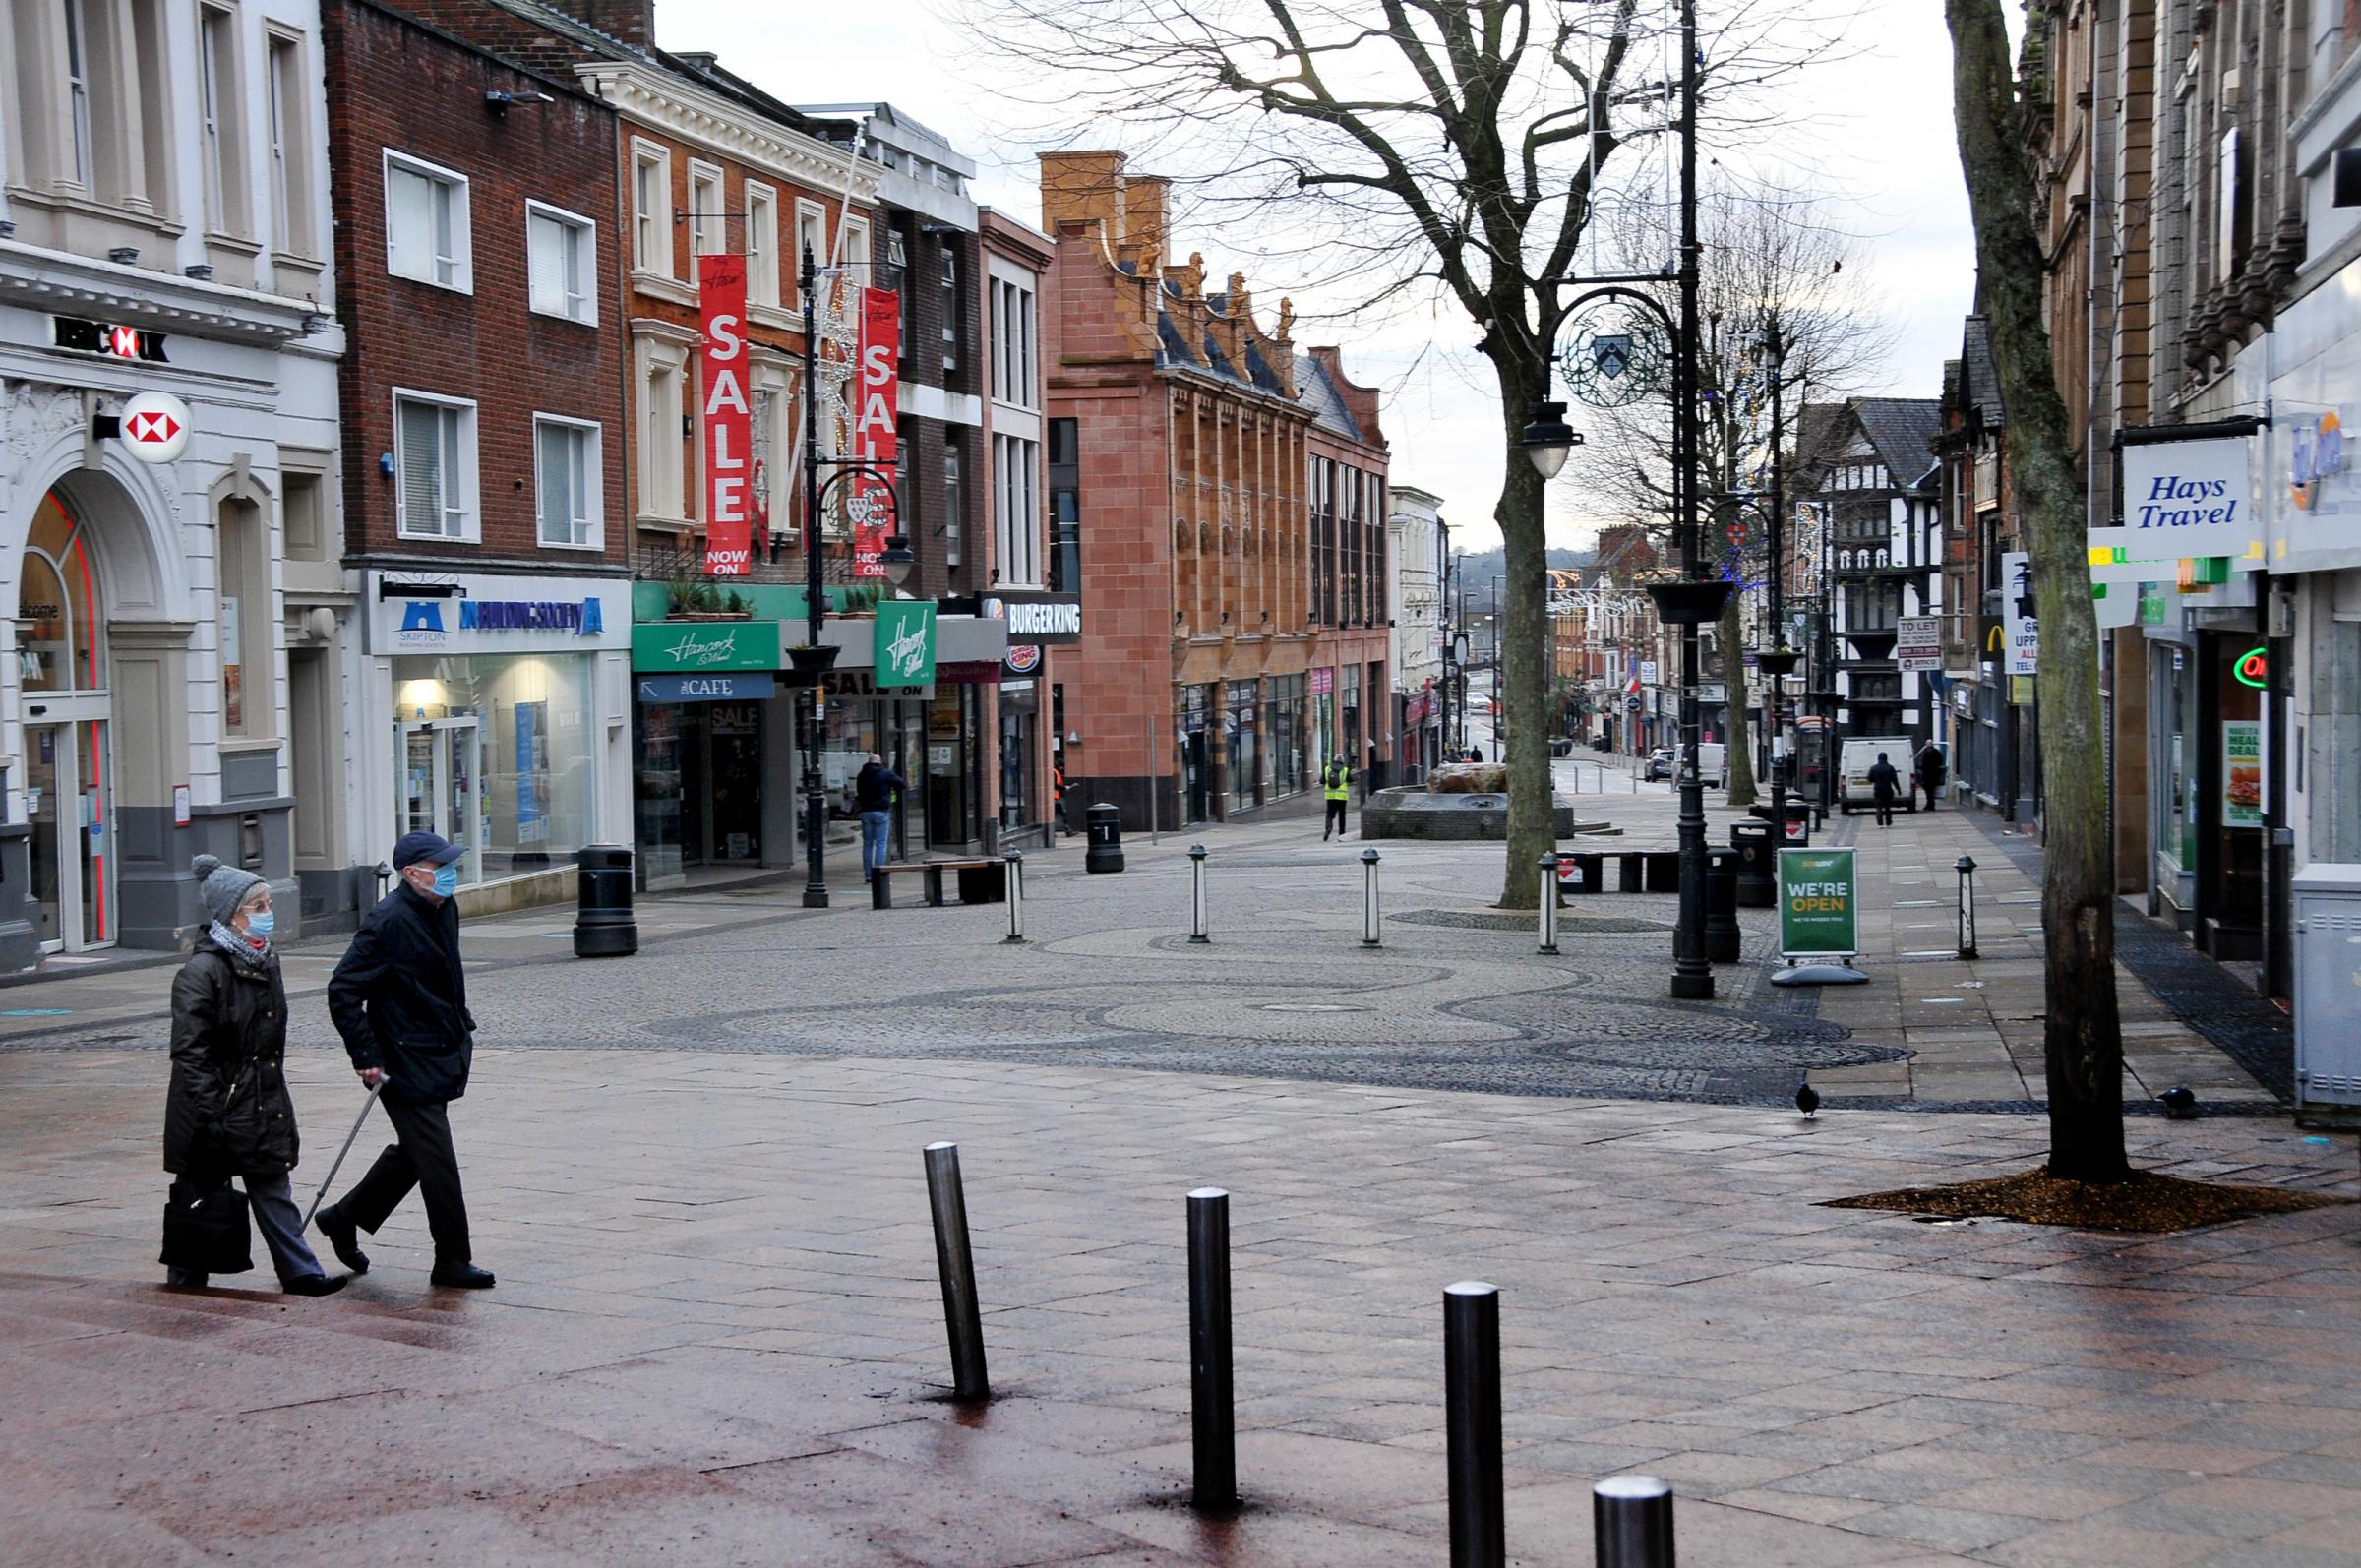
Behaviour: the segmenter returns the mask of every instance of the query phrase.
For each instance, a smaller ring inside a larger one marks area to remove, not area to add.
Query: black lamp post
[[[1705,941],[1707,848],[1699,749],[1700,624],[1718,619],[1734,584],[1702,578],[1697,520],[1697,413],[1695,409],[1699,335],[1699,249],[1697,215],[1697,114],[1698,61],[1696,0],[1681,0],[1681,69],[1679,105],[1681,240],[1676,271],[1582,280],[1596,284],[1568,304],[1568,316],[1593,299],[1620,298],[1655,317],[1673,344],[1670,385],[1673,418],[1672,479],[1678,580],[1648,585],[1662,623],[1679,627],[1681,657],[1678,844],[1679,904],[1669,995],[1684,999],[1710,999],[1716,992]],[[1573,446],[1560,403],[1539,402],[1519,444],[1545,479],[1561,469]],[[1653,295],[1625,285],[1668,282],[1677,284],[1677,316]]]
[[[815,300],[818,278],[815,254],[807,244],[802,253],[801,282],[804,304],[803,387],[806,405],[804,455],[804,518],[807,577],[807,645],[790,653],[799,680],[805,683],[806,751],[804,775],[807,880],[801,904],[807,908],[827,908],[830,902],[824,872],[825,804],[821,686],[839,651],[821,642],[825,611],[821,523],[827,493],[840,484],[865,474],[878,484],[872,499],[881,500],[896,529],[881,560],[891,583],[898,588],[916,564],[899,530],[894,469],[854,457],[823,457],[819,454]],[[821,482],[822,468],[836,469]]]
[[[1769,572],[1768,608],[1776,646],[1757,651],[1757,671],[1770,682],[1766,715],[1772,754],[1771,773],[1776,843],[1785,843],[1786,831],[1785,811],[1786,779],[1777,753],[1784,680],[1795,669],[1800,655],[1788,647],[1783,598],[1785,563],[1784,532],[1784,345],[1776,317],[1766,324],[1762,347],[1771,381],[1772,413],[1768,535]]]

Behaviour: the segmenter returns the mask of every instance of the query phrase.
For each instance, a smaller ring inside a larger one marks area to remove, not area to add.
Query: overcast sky
[[[1972,288],[1972,244],[1950,121],[1949,47],[1940,6],[1925,0],[1863,0],[1852,40],[1857,56],[1813,68],[1797,90],[1816,118],[1796,143],[1817,167],[1816,182],[1844,197],[1843,221],[1864,235],[1871,282],[1899,335],[1881,386],[1862,390],[1895,395],[1937,396],[1943,360],[1956,354]],[[851,7],[801,5],[750,8],[740,0],[657,0],[658,38],[665,48],[717,51],[724,63],[789,102],[888,99],[977,159],[979,199],[1033,223],[1041,220],[1032,150],[1007,138],[991,87],[960,37],[925,0],[873,0]],[[1498,417],[1483,382],[1468,379],[1462,353],[1475,334],[1455,311],[1428,321],[1394,321],[1359,336],[1343,326],[1316,334],[1342,342],[1351,375],[1382,389],[1393,480],[1442,496],[1455,544],[1480,549],[1498,541],[1490,519],[1502,462]],[[1215,277],[1232,270],[1223,258],[1248,242],[1210,232],[1177,234],[1176,255],[1201,249]],[[1587,544],[1580,498],[1563,493],[1552,496],[1552,544]],[[1250,277],[1259,299],[1289,292],[1286,278]],[[1430,341],[1453,350],[1461,365],[1423,352]]]

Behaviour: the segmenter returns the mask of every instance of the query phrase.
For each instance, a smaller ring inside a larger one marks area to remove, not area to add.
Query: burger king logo
[[[1037,644],[1014,644],[1007,648],[1004,658],[1004,666],[1008,672],[1019,675],[1028,675],[1039,668],[1042,658],[1042,647]]]

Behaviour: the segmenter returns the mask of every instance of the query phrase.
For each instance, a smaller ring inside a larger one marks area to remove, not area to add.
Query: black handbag
[[[171,1183],[164,1211],[162,1250],[159,1261],[167,1267],[208,1274],[235,1274],[252,1270],[249,1201],[245,1193],[225,1182],[210,1187],[185,1179]]]

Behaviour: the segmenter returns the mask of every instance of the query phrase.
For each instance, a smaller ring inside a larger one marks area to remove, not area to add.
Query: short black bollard
[[[989,1399],[990,1391],[971,1245],[968,1231],[957,1144],[938,1141],[925,1147],[924,1156],[953,1374],[954,1397],[965,1402]]]
[[[1190,1311],[1193,1475],[1192,1506],[1203,1512],[1226,1512],[1238,1506],[1237,1492],[1229,1239],[1229,1192],[1208,1186],[1187,1194],[1187,1231]]]
[[[1021,943],[1025,942],[1023,909],[1023,858],[1020,852],[1008,851],[1004,857],[1004,891],[1008,914],[1008,932],[1003,939],[1004,943]]]
[[[1447,1286],[1444,1293],[1450,1560],[1453,1568],[1503,1568],[1505,1557],[1503,1459],[1499,1376],[1498,1289],[1485,1282],[1462,1282]]]
[[[1085,813],[1087,843],[1085,858],[1085,873],[1096,874],[1120,873],[1125,869],[1125,858],[1121,843],[1121,825],[1120,810],[1112,804],[1101,803],[1090,806]]]
[[[1379,853],[1372,848],[1363,850],[1361,859],[1364,868],[1364,925],[1362,942],[1363,947],[1379,947],[1381,942],[1378,874]]]
[[[1976,934],[1974,893],[1972,877],[1976,865],[1970,856],[1963,854],[1954,864],[1959,877],[1957,904],[1958,931],[1957,937],[1957,954],[1960,959],[1970,960],[1979,958]]]
[[[1205,864],[1207,852],[1202,843],[1190,846],[1188,853],[1191,863],[1192,931],[1189,939],[1193,944],[1210,942],[1205,878]]]
[[[573,935],[574,949],[577,957],[632,955],[638,950],[638,935],[633,909],[633,849],[618,845],[589,845],[577,850],[577,916]]]
[[[1557,955],[1559,888],[1558,877],[1559,856],[1553,851],[1539,857],[1540,881],[1538,906],[1539,955]]]
[[[1737,872],[1739,857],[1737,849],[1709,847],[1706,885],[1706,907],[1705,944],[1707,960],[1714,963],[1735,963],[1742,953],[1742,935],[1736,916]]]
[[[1666,1482],[1646,1476],[1623,1476],[1603,1480],[1594,1486],[1594,1519],[1597,1568],[1675,1568],[1672,1490]]]

